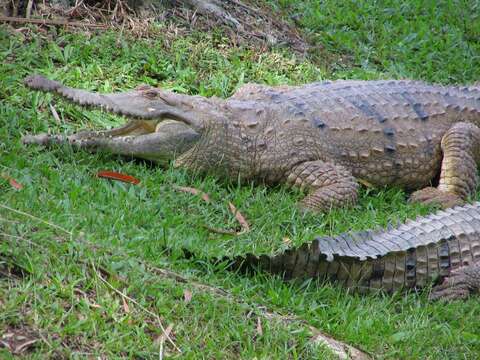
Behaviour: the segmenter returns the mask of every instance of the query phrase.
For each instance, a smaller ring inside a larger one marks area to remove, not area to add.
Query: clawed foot
[[[412,193],[409,199],[409,202],[416,203],[421,203],[429,205],[438,205],[444,209],[460,205],[462,205],[466,202],[457,195],[445,192],[433,187],[428,187]]]
[[[448,301],[458,299],[464,299],[474,292],[478,292],[480,287],[480,263],[478,262],[475,264],[461,267],[452,271],[450,275],[444,279],[443,283],[432,288],[432,290],[429,296],[429,300],[441,300]]]

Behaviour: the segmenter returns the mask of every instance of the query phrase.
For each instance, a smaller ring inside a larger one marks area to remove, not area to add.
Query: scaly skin
[[[440,172],[440,181],[437,188],[427,188],[413,194],[413,200],[454,205],[460,203],[473,192],[478,182],[476,168],[480,155],[480,87],[446,87],[411,81],[339,81],[298,86],[269,87],[251,84],[243,86],[232,97],[225,100],[182,95],[147,87],[124,93],[103,95],[70,88],[39,76],[26,78],[26,84],[33,88],[46,91],[54,91],[80,104],[98,106],[134,118],[130,125],[132,129],[116,135],[106,134],[110,141],[108,146],[92,136],[89,141],[78,141],[80,147],[102,149],[144,158],[145,149],[141,150],[142,136],[149,135],[155,138],[161,133],[161,123],[168,119],[186,124],[197,137],[181,149],[183,153],[176,160],[176,165],[237,179],[262,181],[268,183],[285,183],[305,189],[309,193],[302,203],[305,208],[321,211],[356,202],[358,182],[379,186],[392,185],[414,190],[427,187]],[[150,146],[148,159],[165,159],[165,151]],[[132,142],[132,137],[137,137],[136,144],[125,149],[127,140]],[[27,143],[39,143],[33,138],[27,138]]]
[[[232,259],[223,259],[231,262],[233,268],[259,268],[289,278],[315,278],[337,282],[349,288],[360,290],[378,289],[390,292],[405,289],[423,287],[433,282],[441,283],[432,289],[430,296],[431,300],[464,298],[480,291],[480,201],[472,205],[466,205],[449,209],[405,223],[393,229],[384,231],[369,231],[358,233],[347,233],[334,237],[320,237],[298,248],[290,249],[276,256],[257,256],[250,254]]]

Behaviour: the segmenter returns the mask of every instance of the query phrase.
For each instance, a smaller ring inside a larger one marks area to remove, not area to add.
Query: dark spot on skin
[[[424,113],[423,107],[421,104],[417,103],[416,102],[413,106],[413,108],[415,112],[420,119],[424,121],[428,119],[428,115]]]
[[[395,145],[391,144],[389,144],[385,146],[385,149],[387,153],[393,153],[397,150],[396,149]]]
[[[385,268],[384,265],[383,261],[376,261],[373,263],[372,270],[371,279],[374,280],[378,280],[383,278]]]
[[[313,121],[314,126],[321,129],[325,127],[326,125],[322,120],[318,118],[314,118]]]
[[[293,104],[295,105],[293,106],[295,106],[300,109],[304,110],[306,106],[307,105],[303,102],[297,102]]]
[[[349,101],[365,115],[368,117],[371,117],[377,119],[380,123],[384,123],[387,119],[379,113],[378,113],[373,105],[361,98],[356,97],[358,98],[350,98]]]
[[[402,96],[412,108],[413,110],[416,114],[418,118],[424,121],[428,119],[429,117],[424,108],[422,104],[415,101],[415,99],[408,93],[403,91]]]
[[[266,150],[267,148],[267,144],[265,142],[261,142],[257,144],[257,148],[260,150]]]
[[[414,283],[416,279],[416,267],[417,263],[415,249],[412,248],[407,250],[406,258],[405,263],[406,272],[405,276],[407,281],[410,283]]]
[[[395,134],[395,130],[392,128],[385,128],[384,130],[384,134],[388,136],[394,136]]]

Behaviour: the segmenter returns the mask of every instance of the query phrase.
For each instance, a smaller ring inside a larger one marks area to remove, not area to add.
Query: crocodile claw
[[[445,192],[433,187],[426,187],[411,194],[409,201],[411,203],[422,203],[428,205],[437,205],[444,209],[449,208],[460,205],[462,205],[466,202],[457,195],[450,193]]]

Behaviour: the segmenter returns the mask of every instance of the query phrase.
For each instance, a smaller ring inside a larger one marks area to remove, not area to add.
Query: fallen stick
[[[96,24],[81,22],[69,21],[63,20],[41,19],[31,19],[16,17],[12,17],[0,16],[0,22],[26,23],[31,23],[33,24],[44,25],[67,26],[84,27],[100,29],[107,29],[109,25],[103,24]]]

